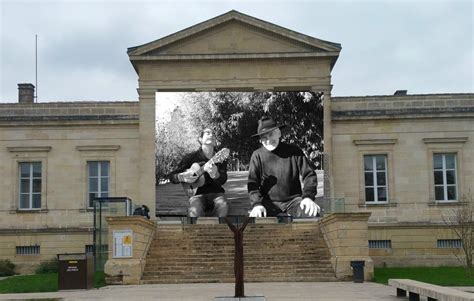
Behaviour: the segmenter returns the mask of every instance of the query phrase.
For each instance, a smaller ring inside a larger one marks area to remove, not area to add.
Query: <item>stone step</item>
[[[296,231],[292,231],[287,229],[283,229],[280,231],[273,229],[265,229],[261,231],[244,231],[244,239],[248,239],[250,237],[258,237],[263,235],[267,236],[282,237],[306,237],[304,236],[313,237],[320,237],[319,233],[312,233],[316,231],[312,229],[306,233],[301,230]],[[212,227],[208,230],[204,231],[188,231],[185,233],[181,231],[165,231],[167,232],[158,231],[155,233],[155,237],[171,237],[182,236],[187,235],[195,237],[208,237],[211,235],[210,237],[233,237],[233,233],[227,230],[222,232],[216,231],[211,231]]]
[[[191,226],[176,224],[171,224],[169,221],[168,224],[158,224],[155,233],[158,234],[187,233],[205,233],[212,232],[219,235],[231,235],[233,233],[227,225],[217,224],[207,224],[189,225]],[[318,234],[320,233],[318,224],[296,224],[272,224],[248,225],[243,234],[251,235],[258,233],[269,232],[269,230],[286,234],[301,232],[310,232],[314,234]]]
[[[257,268],[276,269],[277,267],[288,268],[328,268],[333,266],[328,262],[315,263],[287,262],[283,263],[275,262],[251,262],[245,261],[244,266],[250,268]],[[233,259],[232,261],[222,262],[224,261],[216,262],[204,262],[196,263],[192,262],[180,263],[178,262],[174,263],[170,263],[164,262],[147,264],[146,270],[154,270],[159,268],[171,270],[175,269],[179,267],[207,267],[230,266],[234,265]]]
[[[262,253],[263,250],[259,250],[260,252],[256,253],[244,250],[245,258],[251,259],[252,258],[259,258],[263,257],[276,260],[282,258],[290,258],[306,256],[315,257],[322,257],[324,258],[329,257],[329,253],[325,250],[316,251],[306,250],[299,250],[299,252],[295,252],[291,253],[287,252],[281,253],[281,251],[271,250],[267,250],[268,252]],[[223,256],[230,257],[234,257],[234,250],[229,250],[226,252],[219,251],[217,252],[207,252],[204,249],[203,252],[178,252],[180,251],[172,252],[169,250],[157,250],[148,253],[148,256],[160,258],[161,257],[166,257],[168,261],[168,259],[176,258],[178,259],[184,256],[197,259],[204,258],[210,258]]]
[[[244,236],[244,242],[250,243],[261,242],[265,242],[269,240],[276,241],[287,242],[285,241],[296,242],[302,241],[309,242],[319,242],[324,243],[324,238],[320,237],[289,236],[287,237],[275,235],[266,235],[264,238],[262,234],[261,236],[249,237]],[[187,236],[165,237],[156,237],[154,238],[163,242],[170,242],[181,241],[183,243],[193,242],[208,241],[234,241],[234,236],[219,237],[214,235],[209,234],[201,237],[197,236]],[[185,238],[188,241],[182,241]]]
[[[307,248],[326,248],[326,244],[322,241],[295,240],[293,241],[281,241],[275,240],[271,242],[246,241],[244,241],[244,247],[248,248],[265,247],[281,247],[282,245],[286,245],[285,248],[292,248],[296,249]],[[154,243],[150,245],[157,248],[164,249],[168,247],[179,248],[192,248],[200,246],[225,247],[234,247],[234,240],[203,240],[197,241],[179,242],[177,241],[174,243],[168,240],[161,243]]]
[[[286,262],[329,262],[330,256],[328,255],[320,256],[314,253],[302,253],[304,256],[297,256],[289,254],[245,254],[244,258],[245,262],[275,262],[273,263]],[[149,264],[159,262],[163,262],[167,263],[174,262],[190,261],[203,262],[230,261],[234,260],[234,253],[220,253],[218,254],[175,254],[167,256],[164,255],[160,256],[148,256],[146,262]]]
[[[199,268],[178,269],[172,270],[164,270],[156,269],[158,270],[149,271],[145,270],[142,277],[157,277],[161,276],[182,275],[184,276],[189,275],[218,274],[221,275],[233,275],[233,267],[225,267],[208,268],[203,267]],[[333,272],[332,268],[293,268],[267,269],[262,271],[261,267],[257,268],[245,268],[243,272],[247,275],[259,276],[275,274],[288,275],[288,274],[299,275],[319,275],[328,274],[332,276]]]
[[[200,246],[181,248],[169,248],[154,250],[149,251],[148,255],[162,255],[173,256],[173,254],[182,256],[187,254],[192,255],[207,255],[208,257],[213,256],[217,254],[233,254],[234,250],[234,246],[222,247],[217,247],[211,245],[207,246]],[[275,255],[284,254],[290,255],[293,254],[311,254],[316,255],[329,254],[325,248],[308,248],[294,247],[285,249],[272,247],[264,247],[258,248],[244,247],[244,253],[247,256],[255,256],[269,254],[277,254]]]
[[[244,277],[246,283],[251,282],[334,282],[338,280],[332,276],[290,276],[268,276],[264,277]],[[209,277],[211,278],[206,278],[202,275],[197,278],[166,278],[146,279],[142,279],[141,284],[163,284],[186,283],[234,283],[236,278],[223,278],[221,277],[217,278]]]
[[[168,226],[165,228],[156,228],[156,235],[185,234],[197,234],[212,233],[216,235],[229,236],[233,236],[233,232],[229,228],[225,227],[219,227],[219,225],[202,225],[206,227],[204,227],[193,229],[195,228],[188,228],[180,226]],[[320,234],[318,226],[307,227],[305,226],[300,226],[292,228],[287,226],[279,227],[272,226],[274,227],[267,227],[257,228],[247,227],[244,232],[244,235],[253,235],[265,233],[268,235],[272,232],[280,233],[285,235],[296,234]]]
[[[198,270],[224,270],[228,269],[233,270],[233,263],[227,263],[229,264],[207,265],[179,265],[175,266],[153,265],[148,266],[150,267],[145,268],[144,272],[148,272],[152,274],[156,272],[161,274],[169,272],[170,273],[182,271],[192,272]],[[323,272],[332,271],[332,266],[328,265],[321,265],[317,266],[313,265],[287,265],[278,268],[274,266],[271,267],[263,265],[245,265],[245,269],[251,271],[273,271],[280,270],[284,271],[286,270],[290,271],[297,270],[313,272]]]
[[[264,263],[269,265],[282,264],[316,264],[329,263],[329,257],[319,257],[315,256],[302,258],[300,257],[295,258],[290,256],[286,256],[276,257],[268,256],[252,257],[246,256],[244,260],[245,263],[254,264]],[[152,264],[166,264],[170,265],[189,264],[196,262],[198,264],[215,264],[221,262],[234,262],[234,255],[230,256],[216,256],[215,260],[214,258],[198,258],[201,256],[190,257],[192,256],[182,257],[178,257],[168,258],[164,256],[160,258],[151,258],[147,259],[146,263],[151,265]]]

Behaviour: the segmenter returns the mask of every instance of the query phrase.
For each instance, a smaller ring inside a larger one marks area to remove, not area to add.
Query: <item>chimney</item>
[[[19,97],[19,103],[22,104],[33,104],[34,102],[34,93],[35,87],[33,84],[29,83],[20,83],[19,85],[18,83]]]
[[[407,94],[407,90],[396,90],[394,94],[394,96],[406,96]]]

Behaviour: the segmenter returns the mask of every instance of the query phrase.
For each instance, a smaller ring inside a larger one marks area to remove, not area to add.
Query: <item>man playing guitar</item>
[[[182,183],[190,198],[189,201],[190,205],[188,211],[188,217],[196,217],[205,216],[206,209],[212,208],[212,216],[224,217],[227,215],[228,209],[227,201],[224,194],[224,190],[222,186],[227,180],[227,164],[226,160],[229,151],[225,148],[226,154],[222,154],[222,151],[215,155],[215,147],[216,141],[211,128],[205,128],[201,133],[198,140],[202,147],[197,150],[184,156],[176,169],[170,175],[170,182],[177,184]]]

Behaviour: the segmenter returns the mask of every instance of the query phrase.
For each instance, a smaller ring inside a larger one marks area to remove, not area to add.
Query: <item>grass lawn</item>
[[[58,273],[51,273],[47,274],[25,275],[15,276],[1,280],[0,281],[0,293],[20,293],[43,292],[53,292],[58,291]],[[106,285],[105,282],[105,276],[103,272],[96,272],[94,280],[94,287],[98,288]]]
[[[392,267],[394,268],[374,268],[374,281],[378,283],[388,284],[388,279],[410,279],[429,283],[444,286],[474,286],[474,277],[468,278],[465,273],[464,269],[461,267],[426,267],[398,268]]]

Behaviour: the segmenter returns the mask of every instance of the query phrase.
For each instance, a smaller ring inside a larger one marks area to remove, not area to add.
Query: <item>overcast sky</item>
[[[243,13],[313,37],[342,44],[342,50],[332,73],[333,96],[380,95],[392,94],[396,89],[407,89],[409,94],[440,93],[472,93],[474,89],[473,74],[474,1],[450,1],[432,0],[420,2],[416,1],[267,1],[141,1],[10,1],[0,0],[0,102],[17,102],[17,83],[35,83],[35,34],[38,34],[38,91],[39,101],[107,100],[112,101],[137,100],[137,76],[126,54],[127,48],[155,40],[234,9]]]

